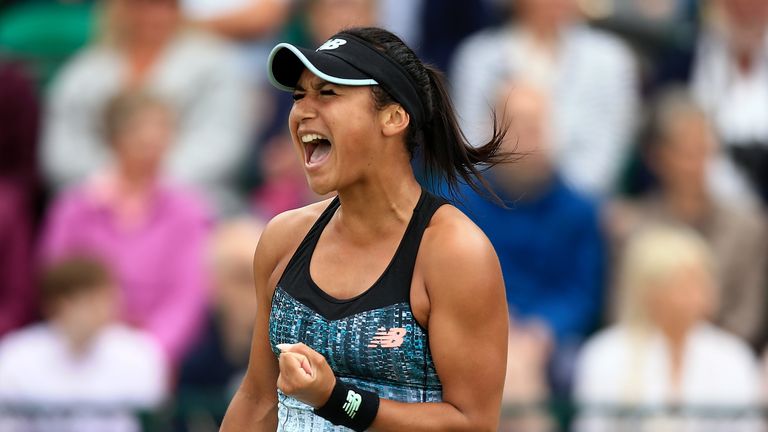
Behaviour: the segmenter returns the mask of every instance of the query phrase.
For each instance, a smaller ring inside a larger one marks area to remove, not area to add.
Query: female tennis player
[[[500,127],[487,145],[473,149],[463,137],[440,74],[422,63],[397,36],[378,28],[355,28],[338,33],[314,51],[283,43],[276,46],[269,57],[270,80],[276,87],[293,92],[295,101],[289,117],[289,129],[311,188],[321,195],[336,191],[337,197],[279,215],[269,223],[257,246],[254,261],[258,307],[249,369],[224,418],[222,432],[257,431],[493,431],[498,424],[505,367],[508,317],[501,271],[495,252],[485,235],[457,209],[419,187],[410,163],[414,151],[421,151],[427,172],[442,179],[453,191],[460,181],[482,189],[485,184],[475,164],[494,164],[509,158],[498,150],[505,132]]]

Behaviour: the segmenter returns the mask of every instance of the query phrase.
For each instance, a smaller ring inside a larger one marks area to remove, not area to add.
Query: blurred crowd
[[[157,430],[214,431],[246,367],[256,303],[251,260],[264,223],[278,213],[321,199],[308,190],[286,126],[292,98],[268,86],[265,65],[270,48],[279,40],[315,47],[343,27],[379,25],[398,33],[424,59],[445,71],[462,126],[472,144],[482,145],[495,126],[510,127],[504,146],[518,157],[486,171],[490,186],[506,205],[500,206],[466,187],[457,203],[489,236],[501,261],[511,317],[502,431],[764,431],[768,384],[768,307],[768,2],[764,0],[0,0],[0,431],[137,431],[151,427],[136,412],[167,412]],[[418,153],[413,164],[425,187],[443,190],[420,169]]]

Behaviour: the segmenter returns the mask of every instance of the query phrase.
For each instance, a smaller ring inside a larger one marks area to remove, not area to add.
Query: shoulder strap
[[[322,232],[333,216],[340,205],[339,197],[337,195],[321,214],[312,226],[294,253],[286,267],[277,285],[283,285],[284,281],[286,287],[297,286],[290,279],[300,275],[303,268],[309,265],[311,257]]]
[[[397,290],[397,297],[402,301],[410,301],[410,288],[417,257],[423,235],[433,216],[438,209],[449,202],[424,190],[412,216],[413,220],[403,239],[402,244],[386,275],[386,279],[383,283],[392,294]]]

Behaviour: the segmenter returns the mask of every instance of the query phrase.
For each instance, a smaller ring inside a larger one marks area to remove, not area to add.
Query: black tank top
[[[338,197],[327,207],[305,237],[292,257],[275,289],[270,316],[270,340],[274,353],[279,355],[278,344],[303,342],[324,356],[338,379],[376,393],[383,398],[405,402],[436,402],[442,399],[441,387],[430,352],[427,332],[414,318],[410,303],[410,291],[414,268],[422,236],[433,215],[446,201],[423,190],[403,237],[390,263],[376,282],[367,290],[354,298],[341,300],[330,296],[316,285],[310,276],[310,261],[322,232],[340,205]],[[323,431],[344,430],[313,414],[312,408],[279,392],[279,430],[304,431]]]

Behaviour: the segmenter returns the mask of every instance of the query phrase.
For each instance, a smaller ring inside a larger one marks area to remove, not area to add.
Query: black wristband
[[[373,422],[377,414],[380,400],[377,394],[369,391],[362,390],[354,386],[345,384],[338,379],[328,400],[324,406],[314,409],[314,413],[336,425],[344,426],[359,432],[365,431]]]

